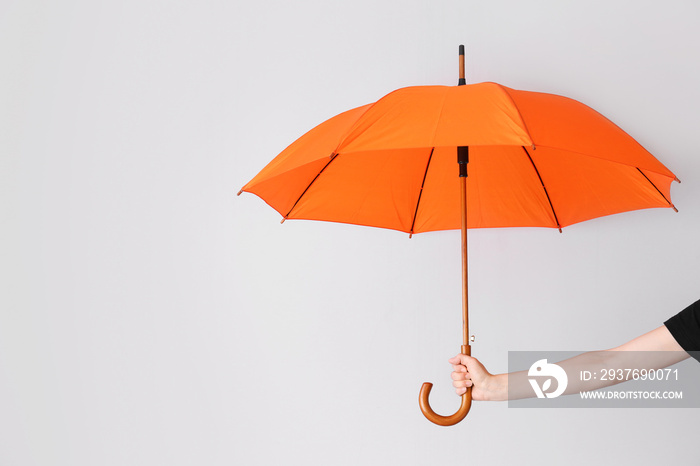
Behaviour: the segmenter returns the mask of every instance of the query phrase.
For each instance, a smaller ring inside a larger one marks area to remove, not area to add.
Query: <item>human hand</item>
[[[503,384],[499,383],[499,376],[492,375],[486,369],[477,359],[460,353],[449,360],[453,367],[452,378],[456,393],[460,396],[465,393],[468,387],[472,388],[471,393],[472,399],[477,401],[506,399],[507,395],[504,396],[504,389]]]

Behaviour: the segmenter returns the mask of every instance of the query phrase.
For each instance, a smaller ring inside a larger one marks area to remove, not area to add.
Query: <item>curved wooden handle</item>
[[[461,396],[461,406],[457,412],[449,416],[443,416],[434,412],[430,406],[429,401],[429,395],[433,385],[432,383],[423,383],[419,395],[419,403],[421,411],[427,419],[435,424],[442,426],[451,426],[457,424],[465,418],[470,410],[472,402],[471,393],[471,387]]]

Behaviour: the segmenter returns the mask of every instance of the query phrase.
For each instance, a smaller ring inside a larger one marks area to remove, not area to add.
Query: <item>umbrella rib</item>
[[[639,172],[656,190],[675,212],[678,212],[677,208],[671,203],[659,189],[643,172],[640,168],[636,167],[635,167]]]
[[[334,152],[330,155],[330,159],[318,173],[304,190],[288,212],[284,217],[285,221],[287,219],[298,203],[318,178],[330,164],[338,155],[338,154]]]
[[[559,222],[550,197],[541,176],[528,151],[524,146],[521,146],[528,158],[532,165],[532,166],[536,173],[540,182],[549,204],[551,210],[560,233],[562,232],[562,228]]]
[[[430,152],[424,175],[421,186],[413,218],[412,224],[410,229],[409,238],[411,238],[413,234],[414,230],[415,223],[420,202],[427,174],[433,154],[435,147],[433,147]]]

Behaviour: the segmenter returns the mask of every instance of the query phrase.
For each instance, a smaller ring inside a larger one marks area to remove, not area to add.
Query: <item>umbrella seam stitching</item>
[[[440,106],[440,110],[438,116],[436,120],[435,126],[433,130],[432,142],[432,146],[435,147],[435,140],[437,131],[444,111],[445,103],[445,102],[447,98],[447,87],[446,89],[443,93],[442,100]]]
[[[342,140],[338,144],[334,152],[337,153],[339,152],[339,149],[347,140],[357,128],[360,121],[374,106],[386,97],[401,90],[402,88],[393,91],[383,96],[376,101],[371,103],[368,107],[357,119],[353,125]],[[353,140],[357,137],[356,136]]]
[[[497,83],[493,83],[506,95],[515,109],[517,113],[521,123],[534,147],[535,143],[532,136],[528,127],[521,113],[519,108],[512,97],[507,91],[505,87]]]

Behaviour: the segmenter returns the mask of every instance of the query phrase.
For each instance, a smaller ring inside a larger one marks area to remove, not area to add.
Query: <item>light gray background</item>
[[[697,137],[700,114],[700,7],[696,1],[376,1],[65,1],[3,0],[0,9],[0,465],[40,465],[507,464],[691,464],[697,456],[696,410],[513,410],[502,404],[476,403],[465,423],[441,429],[423,419],[416,402],[421,382],[434,381],[433,407],[444,414],[457,408],[446,360],[460,349],[460,237],[457,231],[408,236],[392,231],[317,222],[290,221],[280,226],[279,215],[253,195],[234,197],[239,188],[300,134],[337,113],[375,100],[397,87],[457,83],[457,45],[466,44],[468,82],[495,81],[514,88],[563,94],[590,105],[624,128],[683,180],[671,190],[680,214],[661,209],[622,214],[573,226],[560,233],[545,228],[471,231],[471,322],[478,339],[472,350],[494,373],[506,370],[508,350],[585,350],[612,347],[653,328],[699,297],[700,162]]]

